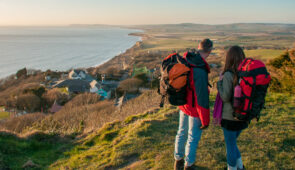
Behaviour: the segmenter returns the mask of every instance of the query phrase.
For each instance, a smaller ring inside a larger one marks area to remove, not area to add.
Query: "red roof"
[[[60,109],[61,111],[62,106],[61,106],[55,101],[50,110],[51,113],[55,113],[59,111]]]

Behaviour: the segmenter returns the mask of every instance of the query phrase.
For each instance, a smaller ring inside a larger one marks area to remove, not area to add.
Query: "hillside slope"
[[[20,169],[28,160],[32,160],[37,165],[35,169],[131,169],[173,169],[173,159],[174,141],[178,125],[178,111],[177,107],[167,106],[161,109],[156,108],[138,115],[131,115],[124,120],[105,124],[102,128],[85,136],[81,136],[74,140],[68,137],[60,137],[56,135],[44,134],[34,134],[26,138],[22,138],[1,132],[0,135],[0,169]],[[288,94],[274,93],[267,96],[267,108],[263,111],[260,122],[253,121],[248,129],[244,130],[241,135],[238,142],[242,155],[245,166],[249,169],[294,169],[295,165],[294,161],[295,155],[295,97]],[[225,146],[221,128],[211,125],[208,129],[204,131],[202,136],[197,153],[197,160],[195,165],[201,169],[223,169],[226,165]],[[214,95],[211,95],[210,102],[211,108],[213,104]]]
[[[75,147],[65,154],[65,158],[58,161],[50,166],[50,169],[135,169],[173,169],[173,156],[174,140],[178,124],[178,110],[174,107],[167,107],[160,110],[158,109],[134,116],[130,116],[124,121],[119,121],[107,124],[98,131],[79,141]],[[295,97],[284,94],[272,94],[267,97],[267,109],[263,111],[260,122],[253,121],[248,129],[242,132],[238,142],[242,155],[245,166],[249,169],[295,169],[294,159],[295,155],[295,129],[294,122],[295,118],[294,111]],[[196,166],[202,169],[223,169],[226,165],[226,161],[224,141],[221,128],[211,125],[209,129],[205,130],[202,136],[197,153],[197,157]]]

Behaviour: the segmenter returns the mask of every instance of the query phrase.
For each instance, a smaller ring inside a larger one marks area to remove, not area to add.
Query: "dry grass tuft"
[[[4,131],[7,130],[11,132],[17,133],[21,133],[25,131],[27,129],[31,127],[36,122],[40,121],[46,117],[46,115],[41,113],[34,113],[32,114],[28,114],[21,116],[8,119],[0,124],[0,129]]]

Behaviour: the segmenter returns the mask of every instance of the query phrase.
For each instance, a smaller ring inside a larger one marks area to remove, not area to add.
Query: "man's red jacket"
[[[205,126],[209,125],[210,121],[209,99],[208,80],[208,73],[210,73],[210,68],[207,62],[203,59],[199,53],[194,53],[188,52],[183,55],[191,66],[191,70],[189,78],[189,83],[190,83],[187,90],[187,104],[183,105],[178,108],[186,114],[193,117],[199,117],[203,126]]]

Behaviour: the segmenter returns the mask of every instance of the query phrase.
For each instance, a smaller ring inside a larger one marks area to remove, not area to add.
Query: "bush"
[[[47,117],[41,121],[34,122],[33,128],[38,130],[63,134],[75,134],[79,133],[88,132],[101,127],[104,123],[112,121],[116,119],[116,115],[114,103],[110,101],[101,101],[94,104],[83,105],[77,106],[70,102],[65,105],[60,111],[52,115],[45,116]]]
[[[26,77],[27,75],[27,69],[25,68],[18,70],[16,74],[17,78]]]
[[[7,99],[11,97],[12,96],[17,96],[23,94],[26,89],[32,89],[39,88],[40,86],[40,81],[41,83],[44,79],[44,75],[42,74],[38,74],[33,76],[18,78],[20,79],[15,79],[14,76],[11,76],[3,80],[2,81],[0,87],[0,105],[5,105]]]
[[[121,71],[119,69],[114,67],[112,67],[108,68],[105,72],[105,74],[110,75],[114,75],[119,73]]]
[[[140,80],[142,80],[143,84],[144,84],[148,83],[149,79],[148,75],[144,73],[140,73],[142,74],[138,74],[133,77]]]
[[[0,129],[5,130],[7,130],[18,133],[21,133],[33,126],[33,124],[39,121],[40,121],[45,118],[45,115],[40,113],[34,113],[30,114],[26,114],[18,117],[11,118],[2,123],[0,123]]]
[[[135,78],[131,78],[121,81],[118,88],[122,91],[130,93],[134,93],[138,92],[139,88],[143,83],[143,81],[139,79]]]
[[[45,92],[46,91],[44,87],[42,86],[38,86],[40,87],[36,87],[31,89],[26,89],[22,92],[25,93],[32,93],[40,98],[42,97],[42,96]]]
[[[159,105],[161,97],[157,93],[156,91],[147,91],[138,97],[130,100],[123,104],[121,110],[114,106],[114,102],[110,101],[101,101],[97,102],[97,97],[95,97],[95,94],[89,94],[89,93],[77,95],[73,100],[69,102],[58,112],[54,114],[45,115],[40,113],[28,114],[13,118],[10,118],[4,122],[0,122],[0,129],[9,131],[17,133],[21,133],[28,132],[36,130],[45,132],[65,134],[69,134],[86,133],[92,131],[101,127],[106,123],[118,120],[124,120],[128,116],[133,115],[144,112],[151,109],[157,108]]]
[[[280,92],[281,92],[282,88],[280,81],[275,77],[272,77],[272,78],[269,88],[270,86],[271,91]]]
[[[268,64],[270,67],[270,72],[272,77],[272,81],[270,87],[271,91],[282,92],[286,92],[295,93],[295,82],[293,76],[294,74],[295,76],[295,51],[294,49],[288,51],[284,54],[270,61]]]
[[[30,112],[32,112],[40,110],[41,105],[41,101],[39,97],[33,94],[27,93],[29,94],[24,94],[17,97],[16,102],[16,106],[18,110],[24,110]]]
[[[7,109],[11,109],[16,107],[16,100],[13,98],[12,97],[8,98],[5,102],[5,106]]]
[[[269,65],[270,65],[278,69],[282,67],[285,63],[290,61],[289,53],[287,50],[285,53],[278,57],[274,59],[270,60]]]
[[[79,94],[72,99],[69,103],[66,104],[68,105],[72,105],[74,107],[86,105],[98,103],[96,102],[100,101],[100,96],[96,94],[92,93],[82,93],[84,94]]]
[[[59,102],[58,103],[63,105],[64,104],[68,101],[68,96],[65,94],[59,91],[59,89],[55,88],[53,89],[51,89],[46,92],[43,96],[44,100],[45,100],[45,104],[50,107],[51,107],[54,102],[55,101]]]

